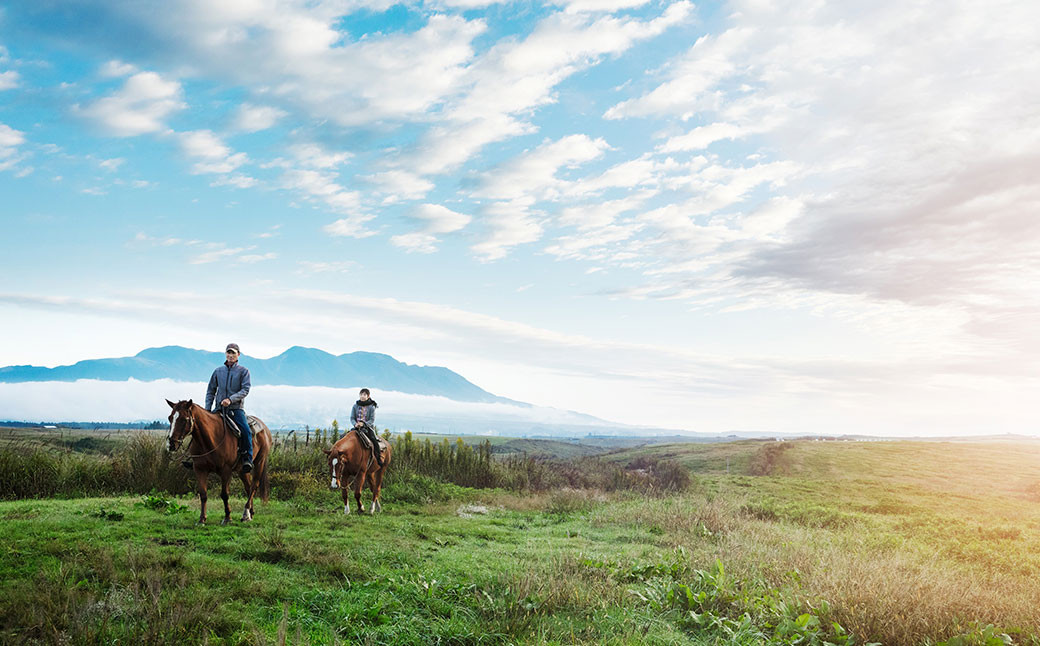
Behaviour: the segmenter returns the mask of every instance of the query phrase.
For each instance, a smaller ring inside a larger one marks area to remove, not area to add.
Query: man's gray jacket
[[[209,381],[207,390],[205,407],[207,411],[211,410],[214,403],[218,404],[226,398],[231,400],[230,409],[243,409],[243,401],[250,391],[250,372],[238,362],[231,366],[226,363],[215,369]]]

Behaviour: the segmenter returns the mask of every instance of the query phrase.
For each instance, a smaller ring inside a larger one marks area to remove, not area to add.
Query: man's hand
[[[224,407],[230,406],[231,402],[230,398],[226,398],[221,401],[221,406]]]

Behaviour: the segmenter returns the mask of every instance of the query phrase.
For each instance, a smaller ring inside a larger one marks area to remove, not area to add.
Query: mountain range
[[[339,355],[334,355],[318,349],[295,346],[274,357],[261,359],[243,355],[239,362],[249,369],[253,385],[321,386],[338,388],[363,386],[412,394],[443,396],[456,401],[484,403],[503,403],[524,407],[531,405],[494,395],[480,388],[460,375],[444,367],[412,365],[400,362],[388,355],[361,351]],[[108,381],[153,381],[161,379],[189,382],[207,382],[213,370],[224,362],[224,354],[176,346],[165,346],[146,349],[131,357],[84,360],[74,364],[51,368],[21,365],[0,368],[0,383],[14,383],[56,381],[70,382],[85,379]]]

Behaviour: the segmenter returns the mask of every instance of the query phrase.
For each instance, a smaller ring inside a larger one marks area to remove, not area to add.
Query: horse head
[[[322,449],[327,456],[329,470],[331,477],[330,490],[334,490],[338,489],[342,480],[342,476],[344,465],[344,457],[338,448],[334,447],[330,450]]]
[[[196,425],[193,409],[194,404],[191,399],[174,403],[166,399],[172,410],[168,418],[170,425],[170,430],[168,436],[168,451],[172,452],[179,449],[185,437],[193,433]]]

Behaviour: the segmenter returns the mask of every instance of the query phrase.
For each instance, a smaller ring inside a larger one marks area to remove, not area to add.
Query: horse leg
[[[225,516],[220,525],[227,525],[230,521],[229,490],[231,474],[225,469],[221,474],[222,485],[221,492],[221,497],[223,501],[225,512]]]
[[[252,520],[252,501],[254,492],[253,479],[250,474],[241,473],[240,477],[243,483],[246,501],[241,521],[246,522]]]
[[[208,478],[208,472],[200,471],[196,468],[195,473],[197,481],[197,486],[200,502],[200,516],[197,523],[203,525],[206,523],[207,482]]]
[[[377,511],[382,512],[381,501],[381,491],[383,476],[385,468],[383,468],[374,473],[372,479],[370,486],[373,492],[373,514]]]
[[[358,509],[358,513],[364,513],[364,507],[362,503],[362,490],[367,478],[367,472],[362,472],[356,475],[354,482],[354,493]]]
[[[341,486],[340,488],[343,504],[344,512],[345,516],[350,514],[349,493],[349,489],[345,486]]]

